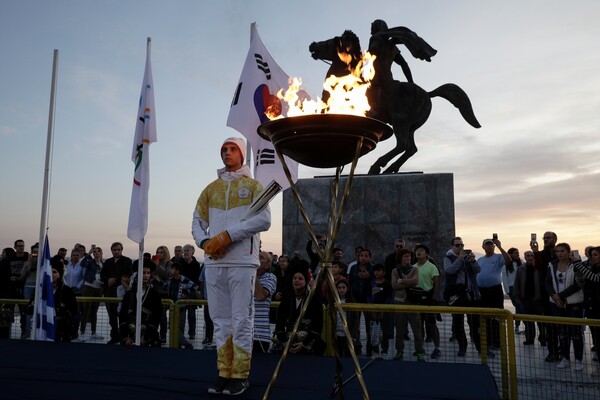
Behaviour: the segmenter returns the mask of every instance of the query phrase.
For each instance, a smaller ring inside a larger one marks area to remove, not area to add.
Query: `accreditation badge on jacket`
[[[250,191],[248,188],[244,187],[238,189],[238,197],[241,199],[245,199],[249,197],[251,192]]]

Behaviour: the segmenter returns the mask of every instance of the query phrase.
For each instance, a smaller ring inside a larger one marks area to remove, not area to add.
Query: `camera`
[[[493,233],[492,238],[494,239],[492,240],[496,240],[498,239],[498,235],[497,233]]]

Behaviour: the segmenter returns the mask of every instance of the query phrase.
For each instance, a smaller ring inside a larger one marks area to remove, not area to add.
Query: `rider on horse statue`
[[[374,63],[375,75],[371,83],[369,97],[372,102],[372,110],[369,114],[371,117],[385,121],[390,121],[390,117],[387,113],[388,109],[382,104],[389,104],[393,81],[392,66],[394,62],[400,66],[408,82],[414,83],[410,68],[397,46],[399,44],[404,44],[416,58],[423,59],[430,62],[432,57],[438,52],[411,30],[404,27],[398,27],[390,29],[385,21],[378,19],[371,23],[371,35],[368,49],[369,53],[376,56]]]

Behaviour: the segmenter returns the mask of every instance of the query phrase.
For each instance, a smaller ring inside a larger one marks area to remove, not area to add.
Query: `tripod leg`
[[[355,353],[354,346],[346,318],[344,309],[342,308],[341,301],[334,282],[332,274],[329,272],[326,276],[331,293],[334,300],[333,305],[340,319],[341,320],[347,343],[355,368],[355,374],[359,382],[363,399],[369,399],[369,397],[363,377],[361,368]]]

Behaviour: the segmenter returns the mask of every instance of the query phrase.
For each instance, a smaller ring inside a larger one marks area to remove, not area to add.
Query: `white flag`
[[[253,151],[254,159],[254,177],[265,186],[274,180],[281,185],[284,190],[290,186],[278,157],[271,142],[263,139],[257,133],[257,128],[263,123],[269,121],[265,114],[265,109],[274,101],[279,90],[288,88],[288,76],[277,64],[266,49],[259,36],[255,23],[252,22],[250,47],[232,103],[227,121],[227,126],[234,128],[246,137]],[[295,183],[297,179],[298,163],[285,156],[286,163]]]
[[[54,341],[56,329],[56,318],[53,289],[52,286],[52,277],[51,260],[48,239],[46,234],[42,254],[43,258],[38,272],[39,276],[36,300],[37,304],[36,319],[35,324],[36,328],[34,334],[35,340],[48,341]]]
[[[138,243],[142,242],[147,231],[148,221],[148,194],[150,181],[149,180],[149,147],[151,143],[157,141],[156,125],[154,99],[154,91],[150,58],[150,38],[148,38],[146,60],[146,64],[142,87],[141,91],[132,152],[132,160],[135,166],[134,173],[127,236],[132,240]]]

